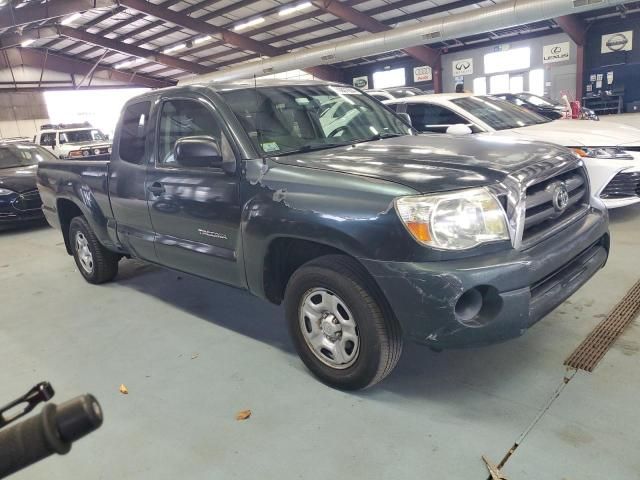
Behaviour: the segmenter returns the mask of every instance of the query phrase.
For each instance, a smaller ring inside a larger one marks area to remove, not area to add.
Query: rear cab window
[[[118,147],[118,152],[119,158],[126,162],[136,164],[143,164],[146,157],[146,139],[150,129],[149,123],[149,118],[151,107],[151,101],[143,101],[128,105],[123,114],[120,129],[120,137]]]

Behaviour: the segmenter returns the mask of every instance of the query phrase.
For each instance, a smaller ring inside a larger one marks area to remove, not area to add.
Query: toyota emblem
[[[567,208],[569,203],[569,194],[566,186],[562,181],[553,185],[552,202],[554,208],[556,212],[560,213],[564,212]]]

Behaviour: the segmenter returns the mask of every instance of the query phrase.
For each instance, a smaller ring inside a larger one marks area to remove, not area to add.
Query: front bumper
[[[44,220],[44,215],[41,208],[41,200],[36,190],[27,192],[21,194],[17,193],[0,197],[0,229],[10,228],[33,222],[39,222]]]
[[[606,263],[609,251],[608,219],[606,211],[591,209],[587,215],[555,235],[524,251],[511,250],[481,257],[429,263],[384,262],[362,259],[363,264],[381,288],[408,337],[418,342],[437,348],[452,348],[476,346],[500,342],[520,335],[573,294]],[[461,308],[461,296],[473,289],[481,294],[482,300],[481,307],[472,318],[468,317],[469,309]]]

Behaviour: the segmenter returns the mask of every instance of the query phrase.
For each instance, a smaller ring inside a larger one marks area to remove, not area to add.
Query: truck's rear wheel
[[[69,239],[76,264],[80,272],[87,281],[94,284],[99,284],[107,282],[113,279],[116,275],[118,271],[118,266],[119,256],[102,246],[95,235],[84,217],[80,216],[72,219],[69,230]]]
[[[388,308],[382,295],[359,264],[349,257],[338,255],[328,255],[309,262],[298,269],[292,276],[288,283],[285,296],[285,307],[290,332],[296,348],[305,365],[323,382],[333,387],[348,390],[356,390],[366,388],[379,382],[391,372],[399,360],[402,348],[402,336],[398,322]]]

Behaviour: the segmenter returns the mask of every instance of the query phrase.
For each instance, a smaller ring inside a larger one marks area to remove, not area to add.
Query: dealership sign
[[[353,86],[358,88],[367,89],[369,85],[368,84],[368,76],[359,76],[361,77],[357,77],[353,78]]]
[[[432,81],[433,77],[432,68],[429,66],[421,66],[413,68],[414,83]]]
[[[453,69],[453,77],[460,76],[473,75],[473,61],[472,57],[467,59],[463,59],[452,61]]]
[[[602,36],[601,51],[602,54],[608,53],[626,51],[631,51],[633,48],[633,31],[626,31]]]
[[[543,48],[543,63],[553,63],[567,61],[570,59],[570,44],[571,43],[567,42],[560,43],[551,45],[545,45]]]

